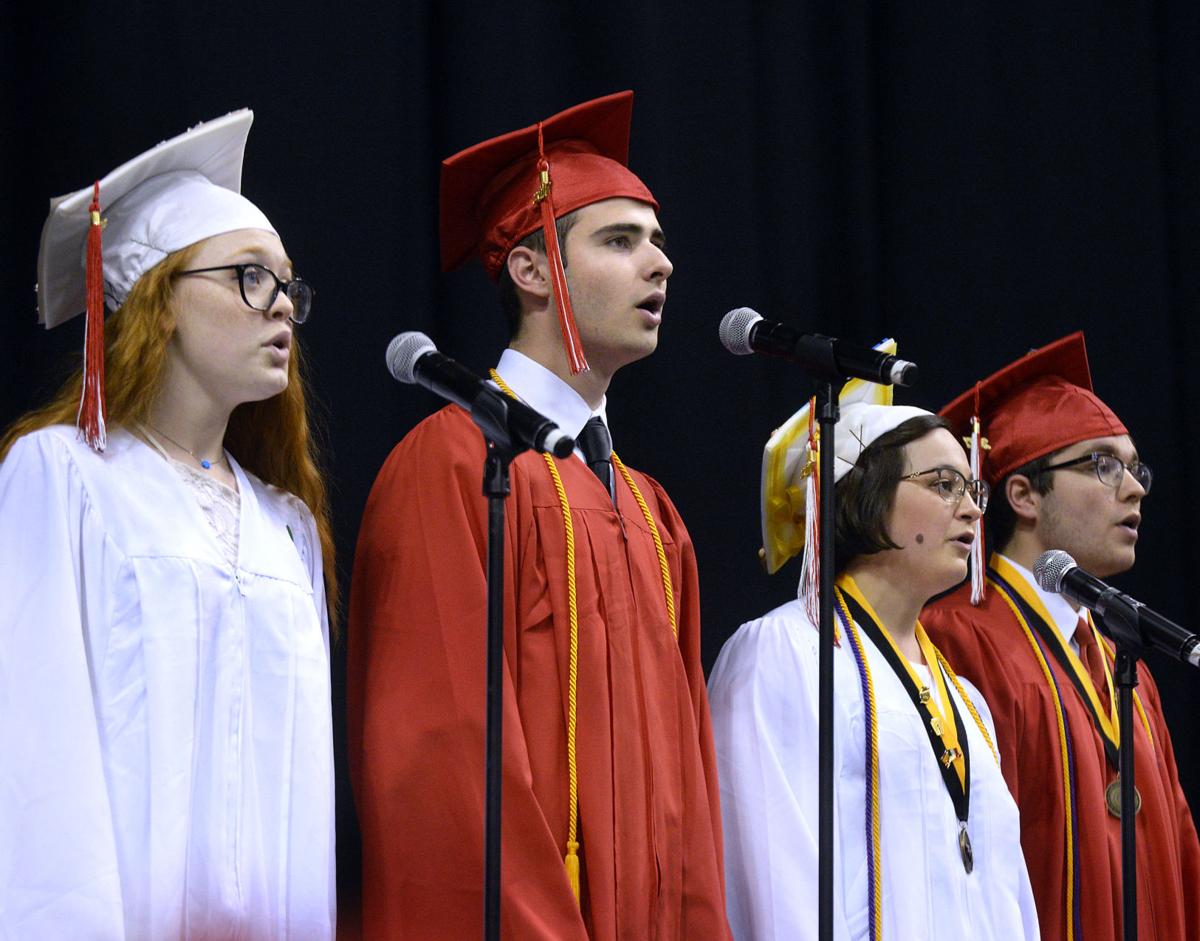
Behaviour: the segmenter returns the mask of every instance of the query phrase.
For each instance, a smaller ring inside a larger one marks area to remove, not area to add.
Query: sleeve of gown
[[[484,450],[479,434],[447,408],[416,428],[389,457],[376,481],[366,509],[357,548],[350,609],[349,674],[350,769],[362,834],[363,937],[367,939],[470,938],[482,932],[486,610],[486,506],[481,490]],[[502,931],[505,937],[544,941],[585,941],[583,921],[567,881],[562,856],[532,789],[532,775],[507,660],[504,667]],[[506,502],[506,640],[511,640],[515,622],[513,573],[522,514],[514,467],[514,495]]]
[[[726,893],[729,918],[734,937],[742,941],[802,941],[817,937],[818,853],[818,716],[817,633],[806,621],[802,626],[771,616],[743,626],[726,645],[715,665],[709,685],[724,826]],[[841,897],[840,874],[835,866],[834,937],[848,937],[843,910],[836,900]],[[835,778],[841,754],[835,750]],[[812,638],[793,633],[810,630]]]
[[[103,629],[104,612],[95,610],[103,596],[94,582],[114,553],[93,510],[65,445],[47,432],[18,440],[0,467],[0,566],[5,585],[0,597],[0,938],[117,939],[125,937],[115,843],[89,671],[88,634]]]

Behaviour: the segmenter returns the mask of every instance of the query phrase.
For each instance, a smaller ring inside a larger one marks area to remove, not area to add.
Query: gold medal
[[[1121,784],[1119,776],[1107,786],[1105,792],[1105,802],[1109,813],[1116,818],[1121,818]],[[1142,810],[1142,798],[1135,785],[1134,790],[1134,812],[1135,816]]]
[[[973,849],[965,823],[961,823],[958,839],[960,853],[965,870],[968,875],[973,871]]]

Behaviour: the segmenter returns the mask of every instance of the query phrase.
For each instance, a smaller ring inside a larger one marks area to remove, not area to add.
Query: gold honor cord
[[[568,821],[567,844],[564,863],[571,888],[578,905],[581,897],[578,827],[577,711],[579,631],[576,586],[574,534],[570,507],[565,488],[553,457],[543,453],[543,458],[553,481],[562,512],[565,533],[569,631],[567,711]],[[612,457],[642,511],[653,539],[658,555],[668,618],[674,637],[678,637],[672,582],[664,547],[655,520],[630,473],[614,452]],[[492,380],[505,394],[514,399],[519,397],[493,368],[489,373]]]
[[[843,574],[837,581],[840,600],[876,645],[910,697],[918,712],[924,711],[929,741],[959,822],[959,849],[965,872],[972,873],[974,864],[973,852],[967,826],[969,814],[971,757],[965,729],[960,739],[961,720],[953,698],[948,692],[942,667],[943,659],[918,623],[916,627],[916,636],[943,705],[939,707],[927,686],[905,657],[851,577]],[[989,748],[995,753],[990,737],[972,703],[970,712]],[[952,681],[961,696],[965,692],[956,679]],[[969,697],[963,696],[964,702],[970,702]]]

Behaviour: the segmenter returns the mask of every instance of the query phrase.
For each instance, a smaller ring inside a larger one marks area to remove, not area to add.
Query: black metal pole
[[[1137,683],[1137,659],[1122,646],[1118,646],[1116,660],[1120,743],[1118,769],[1120,779],[1123,937],[1124,941],[1138,941],[1136,874],[1136,808],[1133,707],[1133,690]]]
[[[834,682],[833,660],[834,644],[834,614],[833,610],[835,505],[834,489],[835,455],[834,427],[839,417],[838,386],[831,382],[820,382],[817,393],[820,459],[819,523],[819,713],[818,762],[819,786],[818,928],[820,941],[833,941],[834,834],[833,830]]]
[[[484,941],[500,941],[501,814],[502,806],[501,770],[502,766],[504,543],[505,500],[510,491],[509,465],[514,455],[488,439],[484,475],[483,491],[488,500],[486,742]]]

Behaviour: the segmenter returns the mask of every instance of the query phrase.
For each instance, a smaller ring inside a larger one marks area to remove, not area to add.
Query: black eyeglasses
[[[268,267],[254,263],[243,263],[181,271],[178,275],[187,275],[229,270],[237,271],[242,299],[252,309],[265,312],[270,310],[282,290],[293,306],[293,311],[289,319],[296,324],[304,323],[309,316],[315,292],[311,285],[298,278],[283,282]]]
[[[990,495],[990,486],[982,479],[969,480],[959,471],[950,467],[943,466],[929,469],[900,477],[900,481],[913,480],[929,475],[937,475],[928,487],[947,503],[957,506],[968,492],[981,513],[986,511]]]
[[[1151,488],[1153,475],[1150,466],[1136,460],[1131,464],[1126,464],[1116,455],[1106,452],[1090,452],[1077,458],[1043,468],[1046,472],[1091,463],[1100,482],[1115,489],[1119,489],[1127,470],[1147,495]]]

